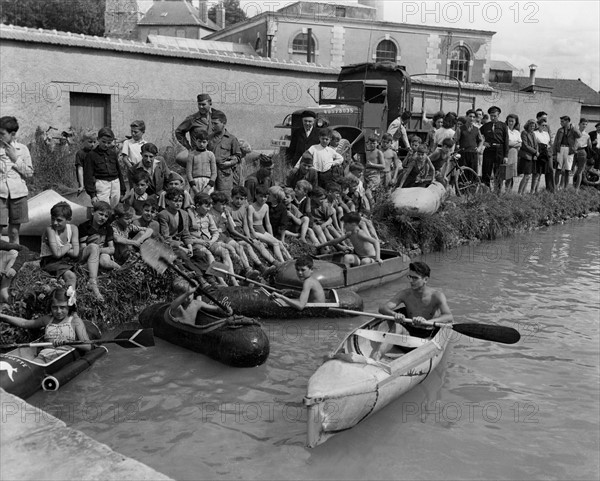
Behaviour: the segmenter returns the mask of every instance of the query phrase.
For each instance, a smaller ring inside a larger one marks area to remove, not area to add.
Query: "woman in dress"
[[[551,167],[552,157],[550,136],[546,128],[547,121],[543,118],[540,118],[537,122],[537,128],[534,133],[537,140],[539,153],[536,160],[534,159],[532,185],[531,192],[537,192],[539,182],[541,175],[545,174],[552,171],[552,165]]]
[[[536,125],[536,121],[532,119],[527,121],[521,134],[522,143],[519,151],[518,168],[518,174],[524,176],[519,185],[518,193],[523,194],[532,175],[534,162],[536,162],[538,154],[538,144],[534,132]]]
[[[505,192],[511,192],[514,184],[513,178],[517,176],[517,163],[519,151],[522,144],[519,120],[518,116],[515,114],[509,114],[506,118],[506,123],[508,127],[509,143],[509,149],[507,157],[507,161],[505,175]]]

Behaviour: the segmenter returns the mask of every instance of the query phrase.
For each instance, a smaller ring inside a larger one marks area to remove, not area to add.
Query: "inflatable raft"
[[[65,202],[69,204],[73,212],[70,224],[78,225],[88,220],[88,211],[90,208],[70,201],[53,190],[46,190],[33,197],[28,200],[29,222],[22,224],[20,230],[20,236],[41,236],[46,228],[50,225],[50,209],[56,204],[60,202]]]
[[[404,211],[409,215],[418,217],[435,213],[441,206],[446,195],[446,188],[440,183],[435,181],[425,188],[421,187],[399,188],[393,191],[391,195],[392,202],[397,209]]]
[[[275,318],[283,320],[299,318],[340,316],[339,312],[331,311],[331,307],[356,310],[363,310],[363,300],[357,293],[349,289],[333,289],[326,291],[327,298],[325,303],[320,304],[310,303],[301,311],[286,305],[282,305],[272,299],[264,288],[256,287],[243,287],[220,287],[210,291],[222,303],[230,306],[234,313],[250,317],[267,318]],[[299,291],[295,290],[290,292],[283,292],[287,296],[292,298],[298,297]]]
[[[353,267],[349,267],[342,263],[344,254],[340,253],[321,255],[314,261],[314,274],[325,289],[349,289],[353,291],[359,291],[383,284],[399,278],[407,272],[410,261],[408,257],[392,250],[382,249],[381,254],[382,264],[375,263]],[[294,259],[279,266],[275,275],[274,284],[276,288],[291,289],[302,289],[302,283],[296,275]]]
[[[310,378],[304,403],[307,408],[308,431],[307,436],[307,446],[313,447],[322,443],[335,434],[351,428],[378,411],[423,381],[439,364],[446,349],[451,335],[451,325],[436,327],[427,338],[416,337],[411,329],[411,335],[388,333],[388,323],[379,319],[372,319],[350,333],[334,353],[329,355],[326,361]],[[393,345],[390,350],[381,360],[375,360],[373,354],[382,342]]]
[[[96,361],[107,353],[107,349],[103,345],[84,353],[73,347],[67,348],[63,354],[49,362],[45,363],[35,358],[40,348],[30,347],[21,347],[0,355],[0,386],[8,392],[25,399],[32,395],[42,388],[47,391],[55,391],[91,366]],[[90,339],[100,339],[100,333],[96,326],[85,320],[86,325]]]
[[[163,303],[149,306],[139,314],[139,321],[143,328],[150,327],[154,329],[154,335],[174,344],[203,354],[227,365],[235,367],[254,367],[262,364],[267,360],[269,353],[269,339],[258,323],[253,320],[242,316],[220,317],[205,313],[199,313],[196,320],[196,326],[179,323],[172,320],[168,314],[169,303]]]

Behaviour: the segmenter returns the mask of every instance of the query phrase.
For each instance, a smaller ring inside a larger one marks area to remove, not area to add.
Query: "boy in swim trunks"
[[[351,243],[355,253],[348,253],[344,255],[343,262],[350,267],[372,263],[376,262],[381,264],[380,251],[380,244],[378,240],[369,235],[359,227],[361,220],[361,216],[355,212],[351,212],[343,216],[344,228],[345,234],[337,238],[317,246],[319,248],[331,245],[337,245],[348,239]]]
[[[314,275],[312,258],[308,256],[301,256],[295,262],[295,267],[298,278],[303,281],[303,287],[299,299],[292,299],[276,292],[272,293],[272,298],[279,299],[288,305],[300,311],[304,309],[307,303],[325,303],[325,294],[322,286],[318,280]]]

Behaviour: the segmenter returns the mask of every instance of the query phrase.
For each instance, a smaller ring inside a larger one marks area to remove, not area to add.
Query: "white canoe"
[[[387,321],[372,319],[350,333],[335,352],[329,355],[327,359],[310,378],[304,403],[307,408],[307,420],[308,424],[307,443],[308,447],[315,447],[337,433],[351,428],[378,411],[420,383],[434,370],[441,360],[450,338],[452,327],[447,325],[435,329],[429,339],[396,334],[386,334],[386,344],[394,344],[389,353],[377,362],[370,356],[380,343],[374,340],[382,340],[384,332],[388,329]]]
[[[396,208],[405,211],[412,216],[421,216],[435,213],[441,206],[446,196],[446,188],[440,183],[434,180],[427,188],[419,187],[399,188],[393,191],[391,195],[392,202]]]
[[[72,212],[71,224],[78,225],[88,220],[88,207],[72,202],[53,190],[46,190],[29,199],[28,200],[29,222],[21,225],[20,232],[20,236],[41,236],[46,228],[50,225],[50,209],[56,204],[60,202],[66,202],[71,206]]]

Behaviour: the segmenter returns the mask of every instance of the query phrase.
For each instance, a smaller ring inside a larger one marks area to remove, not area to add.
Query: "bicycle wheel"
[[[463,166],[458,168],[458,171],[455,177],[455,188],[457,196],[463,196],[468,197],[476,194],[480,192],[482,188],[481,180],[475,171],[468,167]]]

